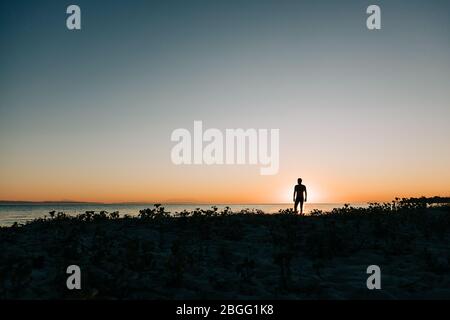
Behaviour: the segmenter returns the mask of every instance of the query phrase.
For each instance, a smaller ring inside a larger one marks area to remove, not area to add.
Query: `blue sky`
[[[72,1],[2,1],[0,8],[1,61],[0,66],[0,198],[31,200],[107,200],[136,201],[169,198],[250,201],[284,202],[286,191],[300,174],[316,191],[317,201],[386,199],[401,194],[409,195],[446,193],[450,155],[448,143],[450,110],[450,5],[448,1],[376,1],[382,11],[382,31],[368,31],[365,26],[367,1],[76,1],[82,11],[82,31],[70,31],[65,28],[66,8]],[[202,120],[206,126],[218,128],[280,128],[280,175],[260,178],[257,168],[193,167],[174,167],[170,160],[170,133],[178,127],[191,128],[194,120]],[[236,190],[236,179],[245,187],[258,193],[242,200]],[[211,192],[211,176],[218,185]],[[190,193],[185,194],[185,184],[192,185]],[[348,186],[341,188],[343,179]]]

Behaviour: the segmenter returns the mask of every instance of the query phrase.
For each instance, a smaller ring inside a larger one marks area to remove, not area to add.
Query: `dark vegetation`
[[[141,210],[138,217],[120,216],[118,212],[86,212],[77,216],[68,216],[62,212],[49,212],[50,216],[24,224],[0,229],[0,299],[246,299],[339,299],[358,298],[367,299],[450,298],[450,207],[438,198],[397,199],[390,203],[372,204],[367,208],[356,208],[346,205],[328,212],[314,211],[309,216],[299,216],[288,210],[271,215],[255,210],[232,212],[229,208],[187,211],[170,214],[160,205]],[[369,291],[366,287],[366,268],[371,264],[380,265],[382,272],[382,290]],[[80,266],[82,274],[82,290],[69,291],[66,287],[66,267],[73,264]]]

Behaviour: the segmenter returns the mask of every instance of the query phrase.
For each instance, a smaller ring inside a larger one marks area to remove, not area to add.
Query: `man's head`
[[[302,183],[302,179],[300,178],[298,178],[297,182],[298,180],[298,184],[301,184]]]

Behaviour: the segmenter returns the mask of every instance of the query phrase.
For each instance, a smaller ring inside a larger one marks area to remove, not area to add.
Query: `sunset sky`
[[[290,202],[297,177],[302,177],[307,188],[310,202],[354,202],[391,200],[397,196],[450,196],[450,3],[446,1],[375,1],[382,9],[382,30],[370,31],[366,28],[366,9],[373,1],[196,1],[74,1],[82,10],[82,31],[66,30],[66,8],[71,3],[63,1],[1,1],[0,3],[0,200],[134,202],[271,203]],[[175,166],[169,154],[174,144],[169,137],[176,128],[193,129],[193,120],[201,120],[206,128],[280,128],[280,169],[277,175],[261,176],[256,165]]]

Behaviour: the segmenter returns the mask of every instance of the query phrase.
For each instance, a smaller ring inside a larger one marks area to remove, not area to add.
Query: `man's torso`
[[[296,194],[296,199],[302,199],[304,198],[304,194],[305,186],[303,185],[297,185],[295,186]]]

